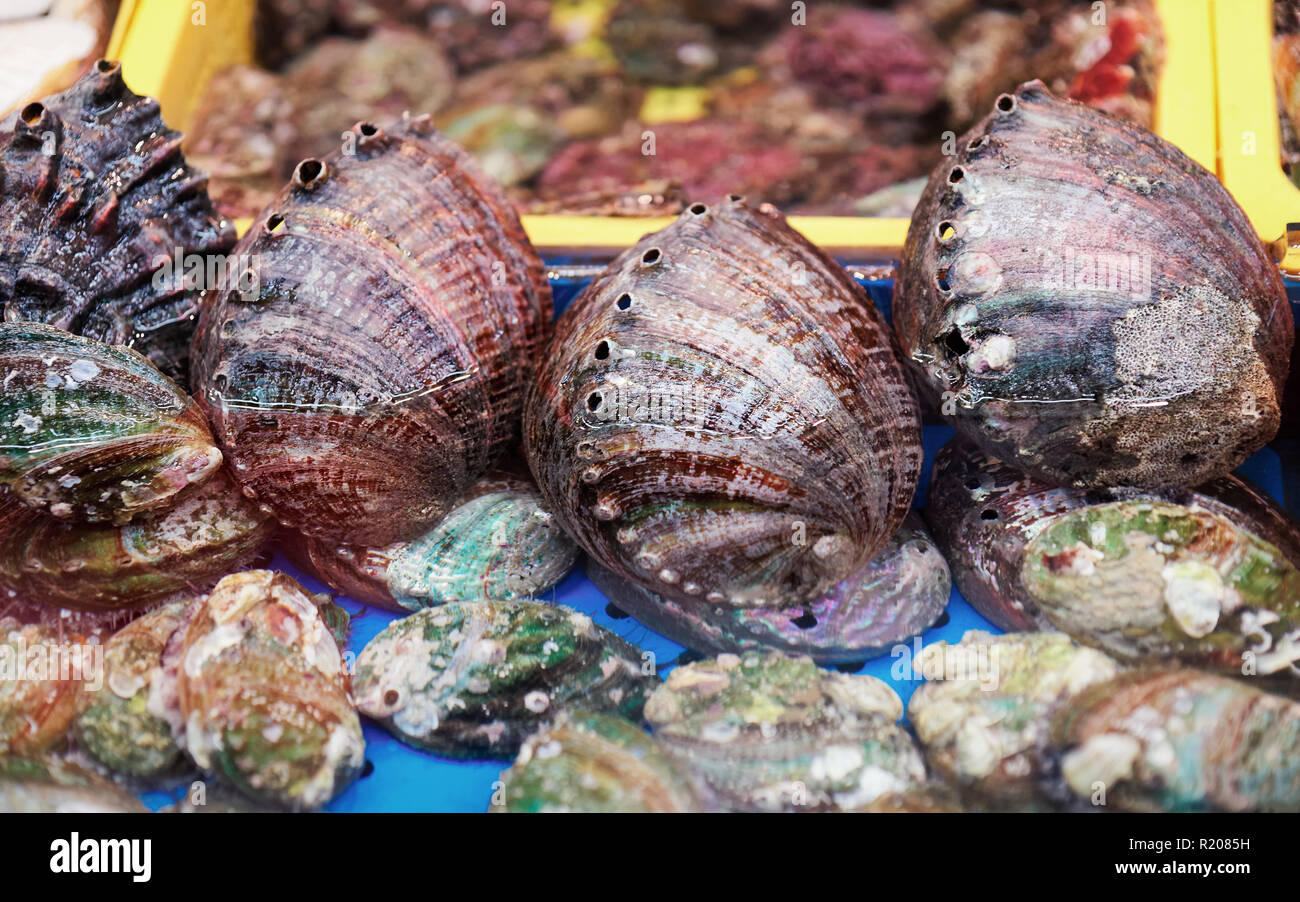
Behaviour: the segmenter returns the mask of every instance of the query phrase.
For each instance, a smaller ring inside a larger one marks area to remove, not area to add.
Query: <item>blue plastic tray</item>
[[[367,767],[362,777],[329,805],[327,810],[338,812],[480,812],[487,811],[496,781],[510,762],[498,760],[464,761],[443,758],[403,745],[384,730],[364,721]],[[660,674],[666,674],[684,649],[615,610],[578,567],[545,598],[575,608],[656,657]],[[973,610],[954,587],[945,616],[918,639],[925,644],[941,640],[957,642],[968,629],[1002,632]],[[344,597],[335,598],[354,616],[348,650],[355,656],[384,626],[403,615],[366,607]],[[920,679],[906,666],[910,656],[876,657],[856,670],[890,682],[906,704]],[[1283,470],[1278,454],[1269,447],[1255,454],[1237,471],[1279,500],[1283,496]],[[557,316],[586,284],[587,278],[565,274],[573,260],[550,261]],[[926,426],[923,430],[925,457],[921,484],[913,505],[923,507],[935,453],[954,434],[948,426]],[[887,318],[891,311],[892,279],[858,279]],[[330,591],[276,554],[272,566],[293,575],[312,591]],[[176,800],[166,792],[153,792],[141,797],[154,810]],[[1294,305],[1300,298],[1300,283],[1287,284]],[[177,798],[188,788],[187,784],[175,788]],[[917,639],[907,643],[915,650]]]

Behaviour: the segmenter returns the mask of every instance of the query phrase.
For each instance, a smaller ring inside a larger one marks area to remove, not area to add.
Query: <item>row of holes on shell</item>
[[[948,244],[958,236],[955,224],[950,220],[943,220],[935,227],[935,240],[941,244]],[[1003,94],[996,100],[995,107],[999,115],[1008,115],[1014,112],[1017,106],[1016,98],[1009,94]],[[949,269],[945,266],[937,270],[935,276],[935,286],[941,294],[946,295],[952,290],[947,278]],[[950,170],[947,182],[951,185],[957,185],[964,181],[966,173],[962,166],[956,165]],[[988,145],[990,138],[985,134],[967,144],[967,153],[974,153]]]

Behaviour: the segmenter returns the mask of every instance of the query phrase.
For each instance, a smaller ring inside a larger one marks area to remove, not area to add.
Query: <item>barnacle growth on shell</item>
[[[1143,129],[1075,102],[1056,99],[1037,81],[998,98],[991,113],[960,140],[958,153],[937,166],[912,219],[894,301],[895,320],[905,351],[924,373],[928,387],[956,428],[992,454],[1058,485],[1190,486],[1229,472],[1274,435],[1295,331],[1279,274],[1244,214],[1214,177],[1172,145]]]

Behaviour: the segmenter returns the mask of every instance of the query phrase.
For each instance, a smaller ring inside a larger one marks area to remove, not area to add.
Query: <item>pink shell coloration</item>
[[[922,464],[917,410],[883,319],[844,270],[803,238],[769,204],[753,210],[735,195],[714,208],[695,203],[669,227],[646,237],[607,267],[564,313],[525,406],[524,437],[529,463],[550,509],[570,535],[604,567],[660,595],[747,607],[791,606],[825,591],[869,560],[903,521]]]
[[[524,383],[551,325],[551,298],[542,265],[507,200],[455,144],[437,134],[426,119],[406,118],[388,130],[358,122],[341,150],[320,160],[306,160],[237,248],[252,259],[250,282],[207,298],[193,355],[195,389],[246,493],[269,507],[281,522],[315,538],[378,546],[418,535],[445,513],[516,437]]]

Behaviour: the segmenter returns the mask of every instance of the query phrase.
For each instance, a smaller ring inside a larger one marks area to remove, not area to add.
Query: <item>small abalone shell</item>
[[[908,509],[921,464],[917,408],[882,317],[846,271],[791,228],[770,204],[754,209],[734,196],[713,207],[695,203],[671,225],[646,237],[610,264],[566,310],[524,407],[524,437],[529,463],[549,507],[567,533],[601,565],[667,599],[723,603],[739,607],[789,607],[814,599],[866,563],[896,531]]]
[[[76,814],[99,813],[122,813],[143,814],[149,812],[138,799],[114,782],[63,757],[52,755],[22,757],[0,754],[0,813],[59,813]]]
[[[389,625],[365,647],[357,660],[355,686],[358,709],[408,744],[454,757],[511,757],[525,737],[563,710],[580,708],[638,719],[646,699],[657,684],[652,658],[595,623],[586,615],[566,607],[519,601],[454,603],[428,608]]]
[[[657,632],[697,652],[712,654],[772,648],[795,654],[805,654],[822,664],[857,662],[883,653],[899,642],[923,632],[939,618],[947,605],[951,584],[948,568],[917,514],[910,512],[899,530],[868,563],[825,594],[796,608],[743,608],[700,601],[666,599],[615,575],[590,558],[585,566],[593,583],[619,608]]]
[[[78,694],[84,680],[96,680],[97,653],[103,653],[96,645],[83,644],[80,637],[67,634],[54,627],[37,624],[22,625],[12,618],[2,617],[0,621],[0,763],[7,755],[20,756],[36,754],[63,742],[76,715]]]
[[[902,717],[902,702],[889,685],[871,676],[824,672],[807,656],[789,656],[779,652],[748,652],[741,656],[726,654],[675,668],[645,706],[645,715],[660,746],[705,786],[712,807],[743,811],[857,810],[888,793],[904,791],[925,780],[925,766],[913,739],[895,722]]]
[[[936,169],[911,221],[894,301],[894,320],[906,352],[923,371],[930,391],[956,429],[994,455],[1053,484],[1075,486],[1194,486],[1229,472],[1274,436],[1295,331],[1280,275],[1244,214],[1215,177],[1162,138],[1079,103],[1056,99],[1037,81],[998,98],[991,113],[959,141],[959,151]]]
[[[156,99],[136,95],[125,86],[119,63],[101,60],[70,89],[30,104],[0,122],[0,303],[5,321],[40,321],[110,344],[134,346],[168,376],[185,386],[190,339],[202,284],[187,284],[186,271],[216,272],[224,254],[235,242],[235,226],[215,213],[206,191],[206,175],[189,168],[180,151],[182,136],[162,123]]]
[[[97,761],[114,773],[144,778],[166,775],[178,767],[182,755],[169,722],[156,712],[160,703],[163,652],[172,634],[183,625],[187,606],[185,602],[174,602],[143,615],[118,631],[105,643],[102,684],[93,690],[83,685],[74,732],[78,745]]]
[[[957,441],[939,451],[925,515],[963,596],[992,622],[1008,630],[1058,630],[1128,663],[1178,662],[1228,673],[1291,676],[1300,673],[1300,533],[1275,504],[1233,474],[1192,489],[1087,491],[1052,486],[987,458],[971,444]]]
[[[412,611],[444,603],[464,601],[504,601],[534,598],[564,579],[576,561],[579,551],[545,508],[532,481],[497,469],[481,479],[431,531],[414,539],[379,548],[351,546],[291,535],[285,545],[295,561],[332,587],[356,599],[396,610]]]
[[[1300,745],[1300,704],[1235,680],[1189,670],[1129,672],[1084,691],[1061,709],[1052,730],[1062,780],[1079,798],[1097,806],[1140,811],[1300,811],[1300,760],[1294,752]]]
[[[223,469],[202,485],[191,487],[176,497],[171,507],[141,515],[126,525],[65,523],[25,505],[7,490],[0,490],[0,586],[11,598],[52,609],[112,612],[150,607],[179,595],[202,591],[226,574],[247,565],[260,551],[274,531],[274,521],[241,495]]]
[[[1041,754],[1051,731],[1051,716],[1061,703],[1089,686],[1113,678],[1121,666],[1101,652],[1078,645],[1063,633],[1016,633],[997,636],[979,631],[968,631],[957,645],[941,642],[925,645],[915,667],[927,678],[909,700],[908,716],[932,769],[976,802],[995,808],[1049,805],[1038,786],[1045,770]]]
[[[321,608],[330,605],[327,598],[310,596],[300,585],[284,574],[261,570],[233,574],[219,582],[187,627],[180,656],[177,689],[187,751],[202,770],[219,774],[255,800],[297,810],[321,808],[359,775],[364,759],[364,744],[360,722],[349,696],[349,677],[340,651]]]
[[[585,711],[565,712],[524,741],[514,765],[500,776],[503,782],[500,799],[488,810],[510,813],[679,813],[701,810],[694,783],[642,728],[619,717]]]
[[[388,128],[357,122],[342,148],[321,159],[307,159],[237,247],[252,258],[254,292],[233,288],[207,296],[194,345],[194,396],[202,404],[245,492],[271,508],[281,523],[315,538],[378,547],[425,533],[516,438],[525,382],[551,326],[551,297],[542,266],[511,206],[460,148],[434,131],[426,118],[406,118]]]
[[[73,335],[58,328],[36,323],[0,323],[0,372],[4,372],[4,387],[0,395],[0,480],[29,505],[70,521],[126,523],[138,513],[170,505],[179,491],[208,479],[223,461],[201,412],[189,397],[137,352]]]

